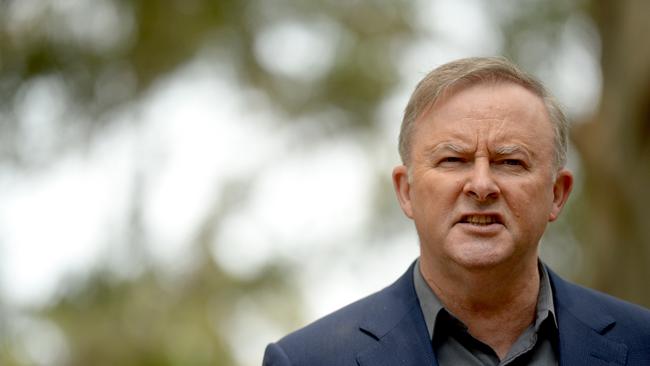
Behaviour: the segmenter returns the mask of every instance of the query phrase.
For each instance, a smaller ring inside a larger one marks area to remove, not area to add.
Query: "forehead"
[[[545,144],[552,149],[554,132],[548,113],[541,98],[524,87],[512,82],[499,82],[495,83],[480,83],[449,91],[416,120],[415,140],[427,139],[430,143],[436,140],[453,138],[470,143],[482,138],[495,142],[505,140],[523,143],[535,149],[543,149]]]

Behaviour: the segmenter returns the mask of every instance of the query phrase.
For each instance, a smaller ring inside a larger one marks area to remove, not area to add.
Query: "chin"
[[[513,251],[506,247],[501,247],[483,243],[471,243],[468,247],[462,248],[456,248],[449,256],[453,262],[464,269],[472,271],[477,270],[483,270],[493,268],[508,262],[511,258]]]

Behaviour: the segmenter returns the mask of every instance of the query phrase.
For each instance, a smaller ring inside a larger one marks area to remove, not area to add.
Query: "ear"
[[[570,171],[565,169],[561,169],[558,173],[554,183],[553,190],[553,202],[552,209],[549,215],[549,221],[555,221],[559,216],[562,209],[567,201],[573,186],[573,176]]]
[[[392,178],[395,191],[401,208],[407,217],[413,218],[413,212],[411,202],[410,189],[410,185],[408,175],[408,168],[403,165],[399,165],[394,168],[392,174]]]

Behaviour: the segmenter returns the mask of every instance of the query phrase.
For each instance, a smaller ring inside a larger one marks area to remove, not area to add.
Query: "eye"
[[[468,159],[461,156],[444,156],[439,158],[435,164],[435,166],[445,169],[458,169],[464,166]]]
[[[504,159],[503,161],[502,159],[502,164],[506,165],[517,166],[523,166],[523,162],[521,160],[515,159]]]
[[[446,157],[442,159],[441,162],[451,162],[449,163],[461,162],[462,160],[461,158],[457,157]]]
[[[500,159],[502,160],[497,160],[496,164],[507,168],[514,169],[526,169],[527,165],[525,161],[521,159]]]

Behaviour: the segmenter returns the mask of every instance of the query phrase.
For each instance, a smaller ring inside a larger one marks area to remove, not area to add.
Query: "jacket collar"
[[[393,284],[378,294],[379,298],[373,302],[366,315],[360,325],[360,330],[378,340],[374,345],[364,350],[357,355],[357,360],[360,366],[417,365],[432,365],[437,366],[425,322],[417,298],[413,282],[413,263],[406,272]]]
[[[406,272],[393,284],[378,294],[379,298],[373,302],[360,325],[360,330],[378,341],[357,355],[357,360],[360,366],[417,365],[437,365],[422,312],[421,312],[414,286],[412,273],[414,265],[413,263]],[[625,365],[627,360],[627,346],[606,337],[607,332],[615,326],[616,321],[607,311],[592,301],[593,297],[588,295],[587,290],[567,282],[547,268],[553,292],[559,330],[558,357],[560,366],[589,365],[604,365],[608,364]]]
[[[607,364],[626,365],[628,349],[626,345],[610,339],[605,336],[615,325],[616,321],[609,313],[597,303],[593,302],[593,298],[586,289],[565,281],[548,269],[553,291],[559,329],[558,353],[560,366],[567,365],[596,365]]]

